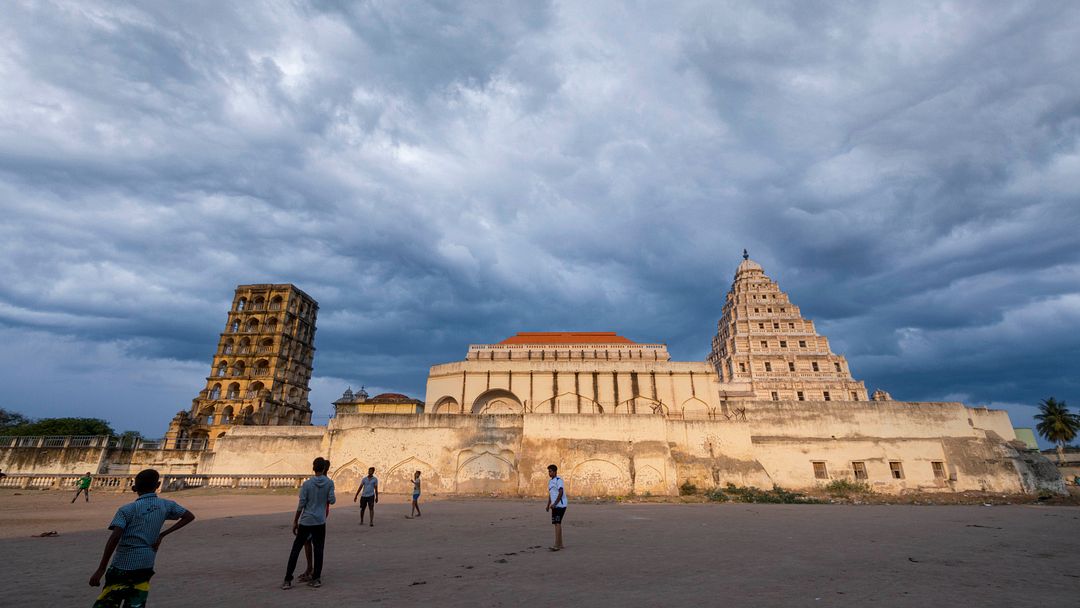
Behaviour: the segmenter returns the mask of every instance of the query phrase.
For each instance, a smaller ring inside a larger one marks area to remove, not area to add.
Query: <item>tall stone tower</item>
[[[750,384],[755,400],[862,401],[868,399],[864,383],[852,378],[845,357],[832,353],[826,337],[818,335],[812,321],[803,318],[799,309],[757,263],[751,260],[744,250],[744,259],[737,268],[734,281],[726,299],[708,360],[714,365],[724,383]]]
[[[318,304],[308,295],[291,284],[238,285],[204,388],[193,401],[190,411],[182,411],[173,419],[166,437],[170,441],[186,438],[208,440],[211,445],[234,425],[310,425],[312,409],[308,400],[309,386],[315,349],[313,345]]]

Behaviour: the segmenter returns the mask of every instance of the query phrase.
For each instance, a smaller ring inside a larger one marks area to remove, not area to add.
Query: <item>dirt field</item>
[[[151,592],[152,607],[235,606],[251,607],[383,605],[411,606],[434,602],[439,606],[919,606],[1080,606],[1080,508],[1030,505],[998,506],[885,506],[702,504],[571,504],[565,525],[566,552],[548,553],[552,531],[541,502],[491,500],[428,500],[421,519],[407,520],[404,497],[387,497],[378,505],[375,528],[361,527],[350,495],[333,511],[328,526],[327,560],[321,589],[278,590],[292,536],[289,532],[293,495],[199,492],[167,494],[196,513],[198,520],[163,543]],[[69,504],[70,494],[4,491],[0,493],[0,549],[6,557],[1,568],[7,587],[0,597],[0,606],[91,606],[96,593],[86,582],[97,564],[107,533],[104,529],[116,507],[133,495],[100,494],[90,503]],[[30,538],[31,534],[51,530],[60,534],[51,538]]]

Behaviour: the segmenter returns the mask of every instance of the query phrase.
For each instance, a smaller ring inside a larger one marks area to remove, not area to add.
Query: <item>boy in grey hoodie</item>
[[[294,517],[293,527],[294,541],[292,546],[282,589],[290,589],[299,554],[308,540],[312,541],[314,556],[314,570],[308,587],[320,587],[328,506],[335,503],[334,483],[326,475],[330,465],[329,460],[319,457],[314,460],[313,465],[315,476],[305,481],[300,490],[298,507]]]

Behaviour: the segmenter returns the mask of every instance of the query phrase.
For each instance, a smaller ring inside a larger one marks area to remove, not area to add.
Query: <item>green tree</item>
[[[1057,401],[1053,396],[1041,401],[1039,407],[1040,413],[1033,417],[1038,421],[1036,428],[1040,435],[1046,439],[1057,444],[1057,451],[1060,464],[1065,462],[1064,446],[1075,438],[1080,431],[1080,416],[1071,413],[1064,401]]]
[[[105,420],[94,418],[80,418],[67,417],[63,418],[47,418],[29,422],[16,426],[0,429],[0,434],[11,436],[29,436],[48,435],[52,436],[71,435],[115,435],[115,432]]]
[[[29,423],[31,421],[27,417],[19,413],[0,408],[0,432],[9,428],[16,427]]]

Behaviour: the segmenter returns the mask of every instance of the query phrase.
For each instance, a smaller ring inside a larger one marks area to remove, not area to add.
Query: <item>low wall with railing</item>
[[[309,475],[162,475],[161,480],[160,492],[165,492],[196,488],[230,488],[234,489],[251,488],[267,489],[282,488],[296,489]],[[51,474],[7,474],[0,478],[0,489],[74,490],[81,475]],[[94,475],[91,484],[91,491],[125,492],[130,491],[135,475]]]
[[[126,437],[94,436],[35,436],[21,437],[1,436],[0,441],[0,471],[7,473],[58,475],[92,473],[127,473],[134,469],[150,467],[165,468],[164,472],[198,472],[198,466],[206,453],[206,441],[187,439],[169,441]]]

